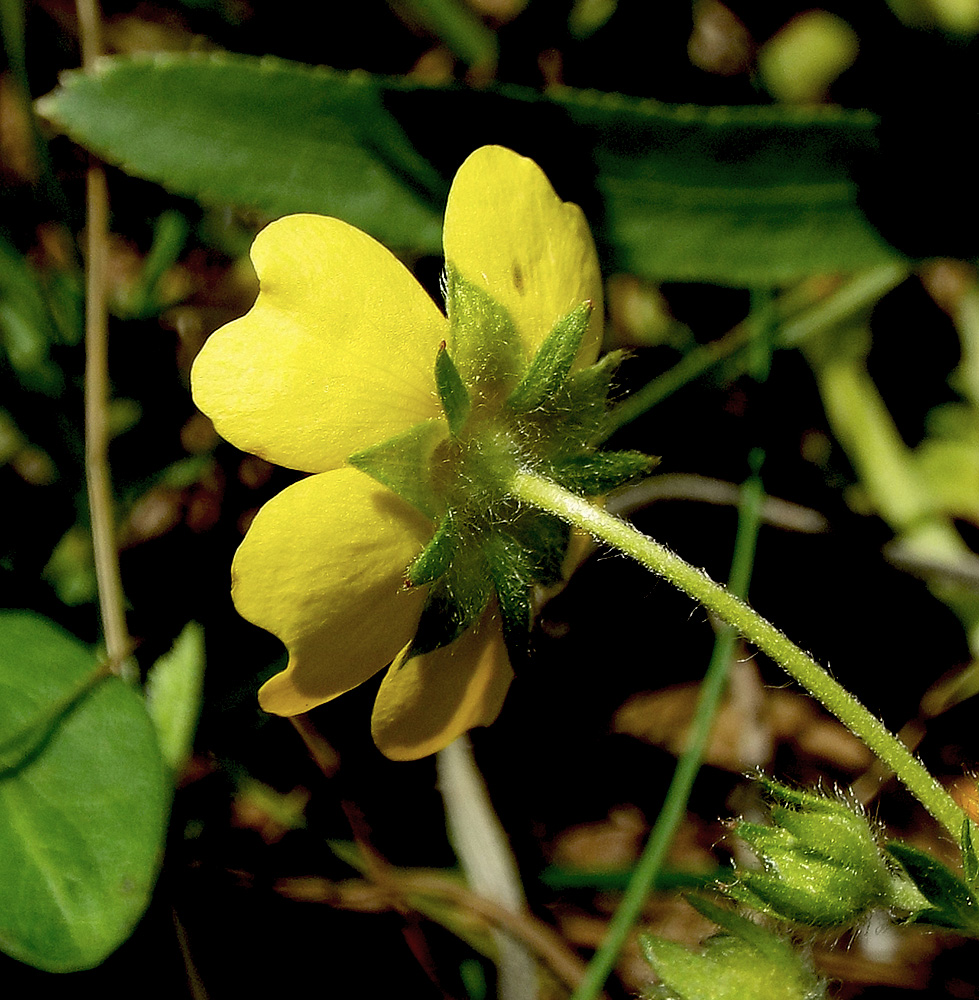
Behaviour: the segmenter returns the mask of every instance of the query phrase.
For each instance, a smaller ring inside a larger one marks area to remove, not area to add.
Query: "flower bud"
[[[786,940],[751,920],[704,898],[688,897],[688,902],[709,919],[720,925],[721,932],[708,939],[697,953],[677,943],[650,935],[641,938],[644,955],[656,973],[658,982],[646,996],[653,1000],[725,1000],[760,997],[766,1000],[817,1000],[825,996],[825,987],[799,952]]]
[[[810,926],[841,927],[853,924],[873,908],[895,904],[895,878],[884,861],[865,815],[845,802],[763,781],[772,800],[771,827],[740,821],[734,829],[762,862],[762,871],[738,870],[738,881],[727,890],[730,897],[773,916]]]

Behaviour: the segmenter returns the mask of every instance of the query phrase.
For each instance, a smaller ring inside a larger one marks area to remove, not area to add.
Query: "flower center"
[[[533,593],[536,586],[550,587],[561,582],[570,534],[567,526],[553,515],[525,507],[508,492],[518,469],[543,476],[584,496],[597,496],[652,467],[651,459],[631,453],[597,453],[593,444],[605,414],[611,378],[620,356],[612,354],[596,365],[573,371],[593,307],[586,301],[558,320],[531,360],[519,361],[517,334],[501,306],[481,300],[473,315],[460,320],[449,304],[453,353],[443,341],[437,352],[433,376],[445,419],[432,419],[350,458],[349,462],[390,488],[430,517],[434,525],[433,539],[406,570],[406,586],[429,586],[427,601],[411,651],[414,656],[446,645],[477,621],[494,595],[497,599],[511,661],[523,660],[534,611]]]

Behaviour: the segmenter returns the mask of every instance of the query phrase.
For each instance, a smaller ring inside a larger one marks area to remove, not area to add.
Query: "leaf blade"
[[[118,678],[109,678],[94,687],[59,719],[37,751],[0,774],[0,948],[14,958],[49,972],[66,972],[95,967],[128,937],[146,907],[155,882],[170,793],[153,729],[139,694]],[[98,664],[86,648],[45,619],[23,612],[3,612],[0,621],[0,735],[18,731],[33,720],[43,720],[46,705],[74,689]]]
[[[501,86],[474,93],[242,55],[174,55],[100,60],[96,75],[68,74],[59,89],[37,103],[40,111],[106,160],[200,200],[253,206],[274,214],[307,211],[339,216],[398,250],[438,253],[440,219],[450,173],[470,150],[502,132],[518,150],[560,173],[565,164],[568,184],[556,183],[562,197],[584,204],[611,268],[658,280],[709,281],[732,285],[777,284],[815,273],[852,271],[905,259],[879,235],[860,207],[860,178],[877,155],[876,118],[868,112],[823,108],[671,106],[628,96],[559,89],[542,94],[528,88]],[[453,134],[434,144],[432,121],[453,122]]]

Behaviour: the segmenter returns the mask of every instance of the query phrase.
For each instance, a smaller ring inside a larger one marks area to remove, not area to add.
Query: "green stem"
[[[659,814],[624,894],[609,924],[601,945],[590,962],[585,976],[573,995],[572,1000],[593,1000],[604,985],[630,932],[640,917],[642,907],[658,877],[675,833],[685,816],[687,805],[726,685],[729,667],[736,646],[737,631],[730,627],[723,627],[718,632],[710,662],[700,689],[686,747],[679,760]],[[763,500],[759,471],[763,453],[757,449],[752,455],[753,474],[743,487],[734,555],[728,586],[736,593],[746,593],[753,562]]]
[[[660,544],[594,504],[533,473],[517,471],[509,484],[511,494],[528,504],[551,513],[625,553],[656,574],[665,578],[735,629],[780,666],[867,745],[893,771],[932,816],[960,843],[964,814],[951,797],[904,744],[817,663],[750,606]]]

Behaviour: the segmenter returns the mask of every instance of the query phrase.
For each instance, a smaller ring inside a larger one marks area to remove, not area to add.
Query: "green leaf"
[[[176,263],[185,245],[189,231],[188,221],[179,211],[169,210],[162,213],[156,220],[152,245],[143,263],[141,271],[131,285],[123,285],[113,306],[116,314],[124,318],[145,319],[157,316],[178,299],[168,300],[160,287],[167,270]]]
[[[779,284],[813,273],[849,271],[889,263],[901,256],[880,237],[858,206],[856,172],[876,156],[875,117],[869,113],[826,108],[745,107],[719,108],[676,107],[621,95],[511,87],[463,92],[244,56],[171,55],[103,60],[94,75],[66,74],[59,89],[38,103],[39,110],[80,143],[131,172],[201,200],[257,207],[274,214],[309,211],[340,216],[397,249],[439,253],[439,224],[448,183],[417,150],[435,121],[452,122],[468,112],[473,146],[502,128],[519,139],[520,151],[573,171],[567,183],[557,185],[563,198],[582,201],[613,269],[660,280],[712,281],[738,285]],[[468,359],[453,355],[465,374]]]
[[[855,172],[875,153],[875,118],[868,113],[816,108],[796,109],[775,106],[731,108],[674,107],[615,95],[563,92],[551,97],[588,140],[595,169],[595,181],[604,209],[604,238],[612,246],[615,269],[659,280],[713,281],[741,285],[783,283],[812,273],[856,270],[898,260],[901,256],[881,238],[858,206]]]
[[[63,391],[64,375],[49,356],[50,345],[62,339],[51,310],[55,300],[31,263],[0,234],[0,346],[10,365],[26,387],[53,397]]]
[[[914,915],[914,922],[934,924],[955,929],[979,937],[979,903],[971,889],[953,872],[931,855],[904,842],[895,841],[887,844],[887,851],[898,860],[918,889],[932,907]]]
[[[199,624],[190,621],[184,628],[169,653],[159,658],[149,671],[146,683],[146,707],[155,726],[163,757],[172,772],[178,776],[191,754],[201,703],[205,657],[203,630]]]
[[[93,684],[99,665],[90,651],[49,621],[25,612],[0,613],[0,743],[10,748],[12,739],[27,753],[5,754],[0,779],[0,948],[18,960],[55,973],[95,967],[128,937],[147,905],[157,873],[170,790],[153,727],[139,693],[113,676]],[[37,738],[16,740],[33,730]]]
[[[172,190],[208,203],[233,204],[259,209],[276,216],[296,212],[313,212],[340,217],[395,248],[439,250],[441,211],[446,191],[442,177],[418,154],[382,103],[380,86],[363,73],[344,74],[282,61],[217,54],[190,56],[157,55],[146,57],[101,60],[92,74],[64,73],[60,89],[37,104],[41,113],[58,123],[71,137],[131,173],[160,182]]]

